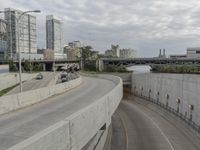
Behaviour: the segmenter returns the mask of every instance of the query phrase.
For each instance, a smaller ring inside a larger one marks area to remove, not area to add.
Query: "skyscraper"
[[[59,20],[54,18],[53,15],[47,15],[46,18],[46,43],[47,49],[52,49],[54,51],[54,55],[56,59],[60,59],[64,58],[64,54],[63,52],[64,48],[63,41],[63,31],[62,22]]]
[[[6,8],[5,11],[5,19],[7,22],[8,40],[8,47],[7,54],[10,58],[11,57],[16,54],[18,54],[20,48],[21,53],[28,54],[36,54],[37,52],[36,33],[36,17],[28,14],[24,14],[21,18],[17,25],[17,21],[19,17],[23,12],[22,11],[9,8]],[[18,47],[18,32],[19,34],[19,48]]]
[[[7,28],[7,22],[5,20],[1,19],[0,20],[0,61],[4,60],[5,58],[5,54],[7,51],[7,30],[6,32]]]

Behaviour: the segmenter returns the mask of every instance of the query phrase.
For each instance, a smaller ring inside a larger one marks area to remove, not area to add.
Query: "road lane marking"
[[[128,131],[126,126],[125,123],[124,119],[121,117],[120,113],[118,113],[120,119],[122,123],[123,128],[124,128],[126,140],[126,150],[128,150],[128,143],[129,139],[128,136],[128,132],[126,131]]]
[[[160,132],[161,134],[165,139],[170,146],[171,150],[175,150],[174,146],[172,144],[169,139],[164,133],[157,123],[150,117],[145,113],[138,108],[137,107],[133,107],[136,109],[140,112],[146,117],[150,120],[152,121],[152,122]]]

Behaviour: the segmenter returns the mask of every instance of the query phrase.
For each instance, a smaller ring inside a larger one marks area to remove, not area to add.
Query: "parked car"
[[[43,77],[42,73],[39,73],[36,77],[37,80],[39,80],[43,79]]]

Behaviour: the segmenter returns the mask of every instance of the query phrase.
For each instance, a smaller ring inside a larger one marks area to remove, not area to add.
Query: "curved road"
[[[116,86],[114,82],[107,80],[100,79],[94,78],[83,77],[83,83],[78,87],[72,90],[57,96],[52,97],[47,100],[40,103],[15,112],[0,116],[0,150],[4,150],[28,138],[32,136],[38,132],[50,126],[72,114],[78,110],[82,108],[87,106],[110,91],[115,86]]]
[[[36,89],[48,86],[48,85],[52,85],[55,84],[55,73],[51,72],[42,72],[43,78],[44,79],[38,80],[35,78],[34,78],[30,80],[25,81],[22,85],[23,89],[23,91],[27,91]],[[6,95],[10,95],[12,94],[19,93],[20,91],[20,87],[18,86],[16,87],[7,93]],[[58,74],[57,72],[56,74]]]
[[[194,133],[185,125],[180,121],[179,121],[170,114],[164,111],[160,108],[148,102],[138,98],[134,98],[134,100],[123,100],[120,105],[117,111],[113,117],[112,129],[111,150],[200,150],[200,138]]]

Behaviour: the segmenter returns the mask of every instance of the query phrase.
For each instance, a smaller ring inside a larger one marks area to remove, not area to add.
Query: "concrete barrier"
[[[62,93],[75,87],[76,87],[81,84],[82,80],[82,79],[80,76],[79,78],[72,80],[71,81],[59,84],[41,88],[35,90],[25,91],[27,92],[18,93],[13,95],[9,95],[0,97],[0,114],[4,114],[21,108],[26,107],[33,104],[40,102],[43,100],[56,94]]]
[[[172,74],[148,73],[146,74],[133,74],[132,77],[132,93],[137,92],[137,94],[145,96],[157,100],[166,107],[167,106],[171,108],[179,113],[185,118],[194,122],[198,125],[200,125],[200,103],[199,99],[200,83],[200,76],[198,75],[184,74]],[[193,105],[193,110],[189,109],[189,105]],[[180,103],[179,104],[177,99],[179,99]]]
[[[111,117],[119,104],[122,98],[122,81],[120,78],[106,75],[107,76],[97,76],[100,78],[111,80],[112,77],[115,84],[116,82],[116,87],[114,88],[105,95],[96,101],[92,103],[88,106],[71,115],[70,116],[45,130],[44,130],[30,138],[8,149],[9,150],[56,150],[81,150],[95,135],[100,129],[101,131],[102,126],[108,127],[111,121]],[[100,145],[103,146],[103,143]],[[105,134],[104,137],[105,139]]]
[[[0,91],[7,88],[15,85],[19,83],[19,74],[17,73],[4,73],[0,75]],[[35,77],[36,77],[37,74],[35,73],[32,74],[24,73],[22,75],[22,81],[29,80]]]

